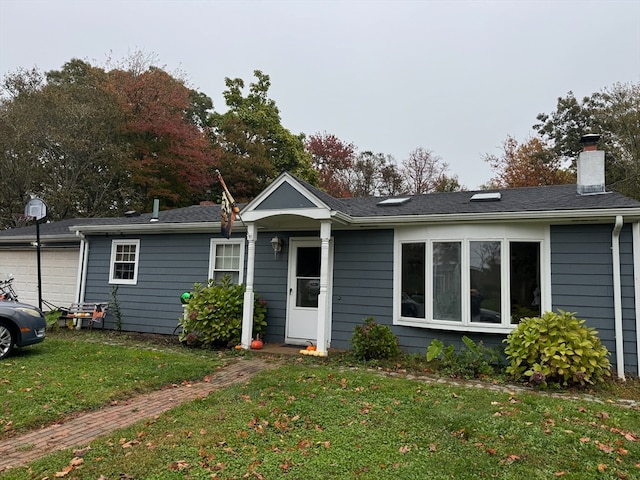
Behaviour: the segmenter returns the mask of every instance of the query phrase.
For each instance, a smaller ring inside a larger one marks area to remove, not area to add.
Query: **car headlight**
[[[15,309],[22,312],[35,317],[41,317],[41,315],[39,311],[35,309],[26,307],[18,307]]]

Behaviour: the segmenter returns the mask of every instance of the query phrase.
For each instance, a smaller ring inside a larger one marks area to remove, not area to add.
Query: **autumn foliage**
[[[561,158],[545,145],[541,139],[535,137],[522,144],[518,144],[515,138],[509,136],[502,144],[502,156],[486,155],[485,159],[494,171],[496,175],[490,180],[491,187],[502,188],[509,188],[565,184],[575,182],[575,175],[571,170],[562,168]]]

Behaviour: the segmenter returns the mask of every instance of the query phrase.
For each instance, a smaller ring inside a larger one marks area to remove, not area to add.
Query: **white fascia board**
[[[256,211],[255,208],[259,205],[269,196],[285,183],[290,184],[294,189],[308,200],[319,208],[329,210],[329,207],[297,181],[294,177],[287,172],[285,172],[256,197],[246,205],[240,213],[243,218],[250,213]]]
[[[149,234],[174,233],[203,233],[215,231],[220,231],[220,222],[204,222],[182,223],[165,223],[153,222],[155,223],[140,224],[101,225],[69,226],[70,231],[78,231],[85,234],[114,233]],[[241,222],[237,222],[234,226],[234,230],[240,230],[244,231],[244,227]]]
[[[283,215],[292,216],[299,216],[316,220],[324,220],[331,219],[331,211],[326,208],[293,208],[291,209],[255,210],[242,213],[242,220],[246,222],[256,222],[264,219]]]

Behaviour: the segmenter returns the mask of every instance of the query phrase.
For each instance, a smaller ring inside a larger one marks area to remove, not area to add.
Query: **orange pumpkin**
[[[315,345],[311,344],[306,347],[307,352],[308,351],[316,351],[317,347]]]
[[[262,349],[263,345],[263,341],[258,338],[254,340],[253,340],[250,345],[251,349],[255,349],[257,350]]]

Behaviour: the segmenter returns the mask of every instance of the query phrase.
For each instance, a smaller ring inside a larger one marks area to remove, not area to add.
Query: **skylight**
[[[481,193],[477,193],[472,196],[470,201],[475,202],[498,201],[500,201],[501,197],[501,192],[483,192]]]
[[[397,198],[389,198],[381,201],[377,203],[377,206],[395,206],[402,205],[410,201],[411,197],[399,197]]]

